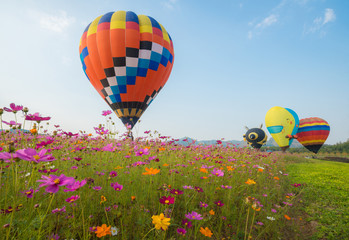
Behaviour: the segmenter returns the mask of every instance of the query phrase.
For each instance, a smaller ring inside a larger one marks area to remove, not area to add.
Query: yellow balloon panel
[[[269,132],[278,145],[282,148],[285,149],[289,147],[291,140],[286,136],[293,135],[297,132],[299,122],[298,117],[295,112],[289,109],[283,108],[284,107],[275,106],[270,109],[265,116],[265,120],[266,126]]]

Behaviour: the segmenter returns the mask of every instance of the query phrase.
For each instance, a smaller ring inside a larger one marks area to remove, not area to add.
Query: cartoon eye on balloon
[[[300,119],[299,128],[297,134],[298,138],[297,139],[302,145],[310,151],[314,152],[316,154],[320,149],[325,142],[329,135],[330,131],[330,127],[327,121],[324,120],[320,118],[314,117],[310,118]]]
[[[138,16],[134,13],[130,11],[119,11],[115,12],[110,12],[98,17],[87,26],[80,40],[79,51],[83,69],[90,82],[100,95],[107,103],[124,124],[132,129],[141,116],[164,86],[168,79],[172,69],[174,58],[174,52],[172,39],[165,29],[161,24],[151,17],[143,15]]]
[[[267,136],[263,130],[261,124],[260,128],[254,128],[250,129],[247,127],[246,126],[247,131],[243,136],[245,141],[254,148],[256,149],[260,149],[266,142],[267,140]]]
[[[265,117],[265,121],[267,129],[281,149],[284,151],[290,146],[294,138],[297,138],[296,134],[297,134],[299,123],[299,119],[297,114],[292,110],[288,108],[284,108],[276,106],[269,109]]]

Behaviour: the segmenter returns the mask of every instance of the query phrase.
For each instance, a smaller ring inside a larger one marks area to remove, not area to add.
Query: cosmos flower
[[[221,185],[221,188],[224,189],[231,189],[233,187],[231,186],[225,185]]]
[[[177,233],[183,236],[185,236],[185,235],[187,231],[183,228],[178,228],[177,231]]]
[[[248,179],[245,183],[249,185],[254,184],[255,184],[257,183],[253,180],[248,178]]]
[[[61,213],[66,212],[66,207],[64,206],[61,208],[57,208],[53,210],[52,209],[52,213]]]
[[[215,168],[212,172],[211,170],[211,174],[216,175],[214,176],[220,177],[224,176],[224,172],[221,170],[217,168]]]
[[[30,189],[26,191],[21,192],[26,195],[27,198],[32,198],[34,193],[34,192],[38,192],[39,190]]]
[[[273,217],[267,216],[267,219],[273,221],[276,219]]]
[[[144,169],[147,171],[141,174],[145,175],[155,175],[161,171],[159,169],[147,168],[147,167]]]
[[[3,120],[1,121],[7,125],[12,126],[20,126],[21,124],[22,123],[18,123],[12,120],[9,122]]]
[[[18,113],[16,112],[23,110],[23,106],[19,105],[14,105],[16,104],[12,103],[10,104],[10,108],[4,107],[3,109],[8,112]]]
[[[111,230],[110,232],[111,226],[107,227],[107,225],[106,224],[102,224],[102,226],[98,227],[100,226],[97,226],[97,230],[95,232],[97,237],[100,238],[107,235],[111,235]]]
[[[136,156],[150,155],[149,154],[149,149],[147,148],[143,148],[145,149],[140,149],[136,152]]]
[[[118,234],[118,228],[114,227],[111,227],[111,235],[114,236]]]
[[[159,199],[159,200],[161,204],[165,204],[169,205],[174,203],[175,198],[170,196],[166,197],[167,196],[164,196]]]
[[[211,237],[213,234],[211,230],[207,227],[206,228],[200,227],[200,231],[204,236]]]
[[[73,184],[75,180],[74,179],[73,177],[68,177],[63,174],[62,173],[59,177],[55,175],[46,176],[42,175],[41,180],[37,180],[37,182],[42,182],[42,184],[38,186],[41,187],[47,186],[45,190],[47,192],[52,193],[56,193],[59,189],[60,186],[64,186],[69,184]]]
[[[114,177],[118,176],[117,172],[115,171],[111,171],[109,174],[110,177]]]
[[[51,117],[41,117],[39,113],[38,112],[33,114],[28,114],[25,119],[26,120],[31,121],[35,121],[39,123],[42,121],[47,121],[51,119]]]
[[[169,225],[170,225],[170,220],[171,220],[170,218],[166,218],[162,212],[160,215],[153,215],[152,217],[153,221],[152,222],[155,226],[155,228],[159,230],[160,229],[167,230]]]
[[[170,193],[175,195],[179,195],[183,194],[183,191],[182,191],[178,189],[171,189]]]
[[[105,116],[107,116],[111,114],[113,112],[110,110],[104,110],[103,112],[102,110],[102,115]]]
[[[103,188],[99,186],[95,186],[91,188],[97,191],[101,190]]]
[[[46,154],[48,150],[47,149],[43,149],[38,152],[34,149],[29,148],[27,149],[16,150],[16,156],[21,159],[24,160],[33,162],[37,163],[42,162],[47,162],[55,160],[55,158],[51,155],[44,155]]]
[[[72,196],[66,199],[65,201],[69,203],[70,203],[74,202],[80,198],[80,196],[78,195],[74,195],[76,196]]]
[[[209,205],[204,202],[201,202],[200,200],[200,207],[207,208],[208,206]]]
[[[117,191],[121,191],[123,189],[123,185],[122,185],[117,182],[113,183],[111,183],[111,187],[112,187]]]
[[[216,201],[215,204],[220,207],[225,206],[223,205],[225,204],[220,201]]]
[[[194,211],[192,211],[192,212],[185,215],[186,218],[192,220],[201,220],[204,218],[201,216],[202,215]]]
[[[182,220],[182,225],[183,225],[188,228],[191,228],[192,226],[192,222],[187,219],[183,219],[185,220]]]
[[[75,191],[77,190],[86,184],[88,182],[85,180],[80,181],[82,182],[76,181],[72,184],[67,185],[67,186],[65,187],[69,189],[65,189],[63,190],[64,192]]]

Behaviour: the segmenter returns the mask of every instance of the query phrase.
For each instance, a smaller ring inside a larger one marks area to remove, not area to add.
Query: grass
[[[299,209],[298,214],[303,215],[307,223],[300,223],[305,229],[300,231],[307,231],[308,239],[349,239],[349,179],[349,163],[332,162],[321,160],[315,160],[311,159],[303,160],[297,159],[297,162],[287,165],[287,170],[291,176],[291,180],[295,182],[304,183],[306,186],[301,196],[302,200],[298,205]],[[293,161],[295,157],[289,157],[285,160]]]

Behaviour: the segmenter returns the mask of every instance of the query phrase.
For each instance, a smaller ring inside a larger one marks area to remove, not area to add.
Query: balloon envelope
[[[324,120],[320,118],[315,117],[302,119],[301,118],[297,135],[297,140],[306,148],[311,151],[315,153],[317,153],[328,137],[330,132],[330,127],[328,123]]]
[[[265,121],[267,129],[281,149],[284,151],[289,147],[293,139],[287,136],[293,135],[292,136],[296,134],[298,130],[299,123],[299,119],[297,114],[293,110],[286,108],[284,108],[277,106],[270,108],[265,117]]]
[[[256,149],[260,149],[266,142],[267,140],[267,136],[262,128],[252,128],[252,129],[248,129],[244,136],[244,138],[247,142],[250,145],[254,148]]]
[[[163,87],[168,79],[173,66],[174,56],[173,44],[170,36],[162,25],[152,18],[144,15],[137,15],[130,11],[118,11],[116,12],[110,12],[100,16],[87,26],[81,38],[79,47],[80,57],[84,71],[90,82],[125,125],[129,124],[132,128]]]

